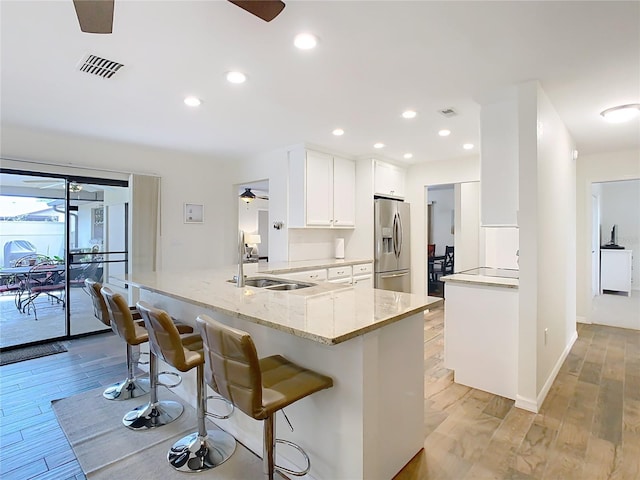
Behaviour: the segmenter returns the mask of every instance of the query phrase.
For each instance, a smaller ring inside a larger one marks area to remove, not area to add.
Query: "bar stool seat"
[[[255,419],[264,421],[263,438],[263,473],[265,479],[273,480],[276,470],[292,475],[301,476],[306,475],[310,469],[310,461],[306,453],[298,446],[291,442],[275,439],[275,412],[311,394],[333,386],[333,379],[298,365],[279,355],[259,359],[251,336],[246,332],[229,327],[206,315],[199,315],[197,319],[197,326],[202,337],[205,356],[205,374],[206,382],[215,387],[218,392],[246,414]],[[307,465],[302,471],[294,471],[275,465],[275,443],[284,443],[297,449],[305,458]]]
[[[199,333],[182,338],[167,312],[153,307],[146,302],[140,301],[137,305],[149,333],[149,340],[151,349],[157,357],[162,359],[170,365],[182,372],[196,368],[197,380],[197,405],[198,431],[187,435],[174,443],[167,455],[167,460],[177,470],[190,473],[205,471],[224,463],[235,452],[236,442],[232,435],[220,430],[207,431],[205,423],[206,408],[205,404],[204,359],[202,339]]]
[[[115,323],[111,323],[111,313],[101,293],[102,284],[91,279],[85,279],[85,284],[86,290],[91,297],[94,309],[94,314],[102,323],[111,328],[119,336],[126,342],[127,379],[109,386],[103,393],[103,397],[110,400],[126,400],[132,398],[136,398],[149,393],[150,387],[150,382],[148,378],[136,378],[135,373],[135,366],[137,360],[134,356],[132,347],[148,341],[146,329],[141,324],[134,324],[134,331],[125,338],[120,334]],[[128,307],[134,320],[141,318],[135,307]]]

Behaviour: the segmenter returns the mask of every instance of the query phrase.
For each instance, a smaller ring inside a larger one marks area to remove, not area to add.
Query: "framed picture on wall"
[[[184,223],[204,223],[204,207],[202,204],[186,203],[184,205]]]

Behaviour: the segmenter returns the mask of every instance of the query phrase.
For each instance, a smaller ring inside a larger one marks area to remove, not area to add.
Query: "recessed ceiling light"
[[[246,75],[241,72],[235,71],[230,71],[232,72],[228,72],[226,77],[227,79],[230,83],[239,84],[244,83],[246,80]]]
[[[340,128],[337,128],[333,130],[332,134],[336,136],[342,136],[344,134],[344,130]]]
[[[385,144],[381,143],[375,143],[373,146],[374,148],[379,149],[384,148],[385,146]]]
[[[470,143],[467,143],[463,144],[463,149],[468,150],[470,150],[474,148],[474,144]]]
[[[614,107],[604,110],[601,114],[605,120],[611,123],[622,123],[633,119],[640,115],[640,104],[629,104],[627,105],[622,105]]]
[[[294,40],[294,45],[299,49],[303,50],[307,50],[315,48],[317,44],[317,39],[314,35],[307,33],[301,33],[296,36]]]
[[[451,131],[447,129],[443,129],[438,132],[438,135],[445,137],[450,135],[451,133]]]
[[[412,110],[407,110],[402,113],[403,118],[408,119],[412,119],[416,117],[417,114],[418,113]]]
[[[413,158],[413,154],[411,153],[406,153],[402,156],[404,157],[402,158],[409,159]]]
[[[184,103],[189,106],[192,107],[196,107],[200,105],[201,105],[202,101],[198,98],[194,96],[188,96],[184,98]]]

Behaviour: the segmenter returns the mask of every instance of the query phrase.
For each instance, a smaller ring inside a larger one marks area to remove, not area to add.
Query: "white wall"
[[[452,226],[455,226],[455,195],[453,184],[446,187],[431,187],[427,188],[427,203],[432,205],[431,212],[432,218],[430,219],[431,225],[432,237],[431,241],[436,245],[435,255],[440,256],[445,255],[445,247],[454,245],[455,238],[452,232]]]
[[[258,210],[269,210],[269,204],[268,200],[256,198],[252,202],[248,203],[245,202],[238,197],[237,201],[238,205],[238,221],[239,229],[243,230],[246,234],[258,234]]]
[[[564,358],[576,336],[576,321],[575,298],[576,294],[575,259],[575,162],[572,157],[575,145],[569,133],[542,88],[537,86],[537,120],[538,124],[537,153],[537,182],[538,230],[536,235],[538,256],[537,296],[538,300],[537,339],[537,393],[544,398],[545,391],[553,380]],[[527,295],[529,291],[520,289],[520,296]],[[521,241],[526,233],[521,231]],[[549,281],[551,273],[554,281]]]
[[[406,196],[405,200],[411,204],[411,248],[412,270],[412,292],[426,293],[427,265],[426,238],[427,240],[425,186],[460,183],[465,182],[478,182],[480,177],[479,159],[476,155],[442,161],[427,162],[410,166],[407,171],[406,184]]]
[[[576,308],[579,321],[590,321],[592,305],[591,286],[592,271],[591,264],[592,201],[591,196],[591,183],[635,179],[640,179],[640,150],[628,150],[627,151],[609,152],[590,155],[580,155],[576,163],[577,172],[576,193],[576,220],[577,224],[576,251],[577,303]]]
[[[463,271],[485,265],[480,256],[481,243],[480,236],[480,182],[463,182],[455,185],[456,199],[454,271]]]
[[[612,225],[617,225],[618,244],[633,252],[632,289],[636,290],[640,288],[638,277],[640,270],[640,180],[626,180],[628,181],[607,182],[601,183],[601,223],[602,243],[609,243]]]
[[[231,164],[223,160],[205,156],[144,146],[112,142],[100,139],[26,129],[3,124],[1,153],[3,167],[37,171],[55,171],[57,167],[39,166],[28,161],[55,163],[69,167],[84,167],[88,169],[84,174],[99,177],[122,178],[122,174],[112,173],[101,174],[97,170],[154,174],[161,176],[161,222],[162,234],[159,245],[163,268],[170,269],[219,266],[234,263],[237,238],[237,206],[235,197],[232,193]],[[184,202],[205,204],[205,224],[184,224],[183,219],[183,206]]]

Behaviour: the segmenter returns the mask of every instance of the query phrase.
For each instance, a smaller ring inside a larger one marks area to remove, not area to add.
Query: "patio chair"
[[[51,265],[46,263],[42,263],[33,266],[30,270],[25,282],[27,297],[25,302],[19,301],[19,309],[24,313],[30,314],[33,308],[35,321],[38,321],[37,312],[37,308],[35,300],[42,294],[46,295],[48,300],[57,305],[62,304],[62,308],[65,309],[65,302],[64,295],[66,287],[64,265]]]

